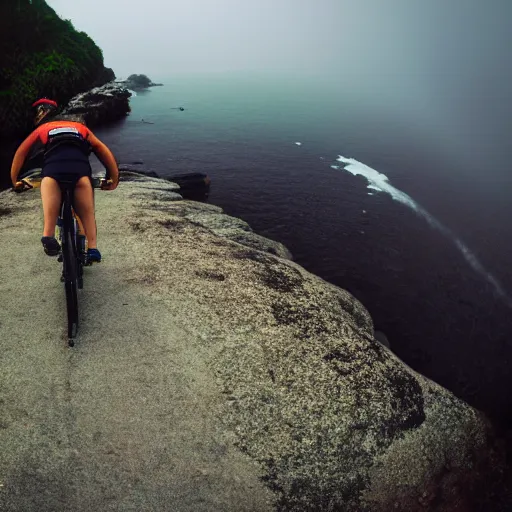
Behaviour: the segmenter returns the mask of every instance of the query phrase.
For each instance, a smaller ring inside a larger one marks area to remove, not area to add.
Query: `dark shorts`
[[[68,145],[63,145],[48,153],[43,164],[42,173],[42,177],[51,177],[58,181],[71,182],[74,184],[81,178],[85,176],[91,177],[92,172],[89,162],[88,157],[81,152],[78,148]]]
[[[89,162],[64,160],[59,161],[56,161],[43,165],[42,172],[42,177],[49,177],[53,178],[57,181],[72,182],[76,184],[80,178],[86,176],[90,178],[92,173]]]

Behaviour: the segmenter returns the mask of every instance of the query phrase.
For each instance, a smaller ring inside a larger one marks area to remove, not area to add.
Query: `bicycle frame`
[[[85,247],[85,238],[81,222],[73,209],[74,182],[59,181],[62,194],[62,198],[59,217],[60,223],[60,230],[61,253],[58,260],[63,263],[62,279],[64,283],[66,299],[68,324],[68,345],[73,347],[78,328],[78,289],[83,288],[83,266],[87,265]],[[38,188],[42,185],[41,170],[37,169],[31,172],[21,179],[27,189]],[[93,188],[100,188],[106,180],[102,178],[91,178]]]

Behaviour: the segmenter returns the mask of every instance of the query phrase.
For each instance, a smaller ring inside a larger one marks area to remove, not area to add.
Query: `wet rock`
[[[172,175],[164,178],[154,171],[149,171],[142,168],[138,162],[131,164],[119,164],[120,178],[121,181],[139,181],[145,176],[153,178],[160,178],[167,181],[175,183],[179,185],[180,193],[183,198],[201,202],[206,202],[208,198],[210,186],[210,179],[205,173],[185,173],[176,175]]]

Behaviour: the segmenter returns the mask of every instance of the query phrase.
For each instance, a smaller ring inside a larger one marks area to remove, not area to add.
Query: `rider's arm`
[[[36,130],[27,137],[19,147],[15,153],[11,167],[11,181],[14,187],[18,180],[18,176],[22,168],[32,146],[36,141],[39,135],[38,131]]]
[[[117,163],[115,158],[113,154],[107,146],[102,142],[89,130],[89,135],[87,140],[90,142],[92,150],[99,159],[106,169],[108,178],[112,180],[117,187],[119,180],[119,173]]]

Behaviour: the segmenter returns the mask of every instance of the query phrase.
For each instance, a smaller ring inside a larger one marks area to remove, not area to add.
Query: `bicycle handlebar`
[[[105,177],[93,177],[92,176],[91,181],[93,188],[102,188],[103,185],[113,183],[113,180],[109,179]]]
[[[18,178],[18,183],[23,184],[19,186],[14,186],[14,191],[18,193],[24,192],[31,189],[35,188],[39,188],[41,183],[42,178],[41,173],[41,169],[36,169],[24,174]],[[105,184],[111,184],[113,181],[104,177],[96,176],[91,178],[91,183],[93,188],[97,188],[102,189]]]

